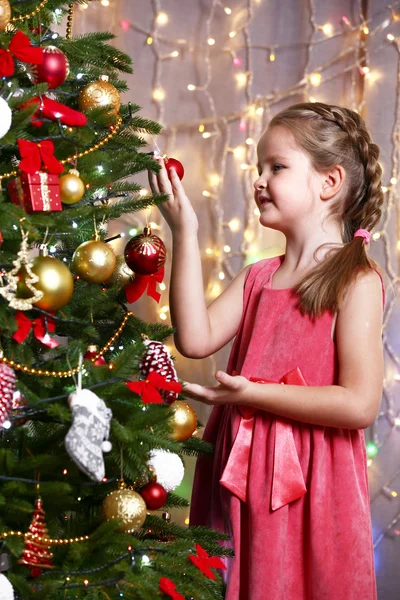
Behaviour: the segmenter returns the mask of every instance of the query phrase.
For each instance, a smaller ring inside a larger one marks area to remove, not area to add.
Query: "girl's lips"
[[[264,204],[272,202],[272,200],[267,197],[263,196],[259,196],[258,198],[258,202],[260,206]]]

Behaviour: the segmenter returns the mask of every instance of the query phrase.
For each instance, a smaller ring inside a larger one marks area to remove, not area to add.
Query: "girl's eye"
[[[279,164],[275,164],[272,169],[274,172],[279,171],[284,168],[283,165]]]

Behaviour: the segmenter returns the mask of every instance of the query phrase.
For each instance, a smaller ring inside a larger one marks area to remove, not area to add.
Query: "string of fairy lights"
[[[308,1],[309,37],[307,41],[259,44],[252,40],[251,26],[262,7],[262,0],[245,0],[232,7],[218,0],[210,0],[202,37],[193,41],[185,35],[172,37],[166,34],[172,17],[165,11],[161,0],[151,0],[152,15],[150,26],[125,18],[123,4],[116,0],[102,0],[100,4],[114,10],[119,6],[121,29],[128,36],[130,31],[141,37],[154,61],[151,97],[155,107],[155,119],[164,125],[163,138],[164,152],[171,155],[176,152],[178,136],[197,131],[204,142],[208,176],[201,194],[209,203],[213,221],[213,243],[202,249],[203,259],[209,259],[211,267],[206,292],[210,301],[223,291],[224,285],[235,275],[234,258],[246,263],[284,252],[284,247],[273,247],[269,254],[261,251],[264,240],[253,198],[254,166],[256,162],[256,142],[279,103],[299,100],[299,96],[306,101],[323,101],[323,85],[333,81],[342,82],[346,76],[351,83],[343,103],[364,115],[367,108],[370,89],[383,75],[372,67],[375,58],[390,45],[396,54],[397,66],[397,81],[400,81],[400,1],[382,7],[374,14],[366,16],[363,11],[364,2],[358,1],[358,14],[350,19],[344,14],[338,23],[318,23],[315,0]],[[396,231],[400,233],[400,214],[396,213],[400,139],[400,91],[397,87],[393,119],[389,167],[384,174],[386,201],[381,226],[373,233],[373,240],[380,244],[385,260],[384,268],[390,280],[383,329],[383,337],[386,360],[384,389],[382,406],[367,445],[368,467],[374,466],[377,453],[382,451],[400,427],[400,410],[396,397],[396,382],[400,382],[400,357],[387,335],[396,304],[395,294],[390,293],[398,284],[396,251],[400,251],[400,240],[394,252],[389,229],[394,223]],[[283,60],[287,51],[306,50],[306,56],[300,77],[288,86],[262,95],[253,94],[255,53],[264,53],[266,62],[273,66]],[[242,100],[243,108],[223,114],[217,109],[218,102],[212,87],[214,62],[223,54],[230,56],[232,67],[231,75],[236,83],[238,97]],[[207,109],[207,116],[169,123],[167,111],[168,85],[181,86],[183,91],[199,95]],[[242,187],[242,217],[227,218],[225,184],[230,156],[235,160]],[[170,83],[163,77],[165,63],[172,60],[197,61],[200,55],[203,60],[197,81],[180,79]],[[400,496],[399,468],[388,477],[377,494],[371,498],[372,505],[382,496],[392,501]],[[345,46],[323,63],[312,67],[316,60],[315,52],[334,39],[343,39]],[[376,536],[375,547],[386,537],[400,536],[400,505],[399,512]],[[228,35],[218,40],[212,32],[222,30],[214,25],[223,15],[227,20]],[[159,318],[168,319],[169,306],[165,304],[159,308]],[[238,248],[234,248],[234,235],[242,231],[242,240]],[[239,131],[243,142],[237,145],[231,143]],[[152,223],[154,228],[161,228],[157,223]]]

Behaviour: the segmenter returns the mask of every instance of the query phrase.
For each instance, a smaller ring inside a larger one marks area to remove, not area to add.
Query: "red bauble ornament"
[[[10,410],[12,407],[13,398],[15,390],[15,372],[10,367],[5,364],[0,364],[0,428],[8,417]]]
[[[131,270],[140,275],[151,275],[159,271],[164,265],[166,258],[166,248],[162,240],[158,236],[153,235],[150,227],[145,227],[143,233],[136,236],[127,243],[124,253],[126,263]]]
[[[151,482],[147,484],[139,491],[145,502],[148,510],[158,510],[164,505],[167,500],[167,492],[161,485],[156,482]]]
[[[0,232],[0,248],[3,242],[3,235],[1,229]]]
[[[64,83],[69,74],[70,69],[68,60],[64,53],[55,46],[48,46],[43,48],[43,60],[42,64],[34,65],[30,68],[29,76],[33,84],[44,83],[48,83],[49,89],[53,89]]]
[[[168,157],[164,158],[165,167],[166,167],[168,173],[168,177],[170,178],[170,174],[169,172],[171,168],[174,168],[180,180],[182,180],[184,175],[184,168],[181,162],[176,159]]]
[[[87,351],[84,355],[84,359],[92,361],[93,357],[94,359],[98,353],[98,349],[96,345],[89,345]],[[96,366],[103,366],[107,364],[105,358],[101,356],[91,363],[95,365]]]

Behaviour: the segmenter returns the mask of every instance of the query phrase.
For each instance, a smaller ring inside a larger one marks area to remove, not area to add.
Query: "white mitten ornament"
[[[178,382],[179,380],[172,359],[168,350],[162,342],[145,339],[142,341],[146,346],[146,351],[140,363],[140,373],[142,378],[145,380],[150,372],[155,371],[164,377],[169,382]],[[178,398],[178,394],[176,392],[165,390],[159,390],[164,402],[167,404],[171,404]]]
[[[78,389],[69,396],[68,401],[73,415],[73,423],[65,438],[65,446],[69,455],[81,471],[94,481],[101,482],[105,475],[103,452],[109,452],[112,446],[108,439],[112,412],[106,405],[104,401],[91,391],[87,389]]]

